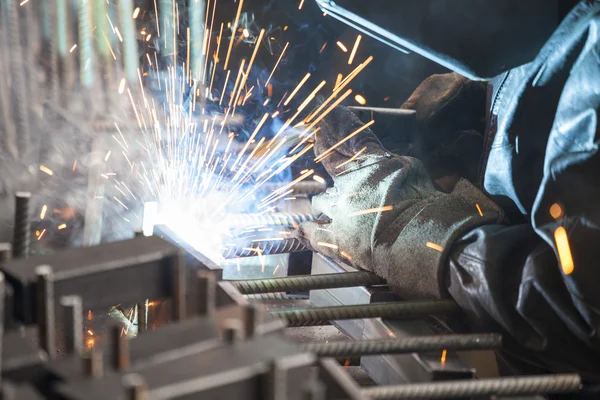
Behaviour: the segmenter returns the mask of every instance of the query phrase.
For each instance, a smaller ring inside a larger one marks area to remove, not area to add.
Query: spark
[[[337,41],[336,43],[339,48],[344,52],[347,52],[348,50],[346,46],[340,41]]]
[[[318,242],[317,245],[320,246],[331,248],[336,250],[340,247],[338,246],[330,243],[324,242]]]
[[[301,0],[299,4],[298,9],[301,10],[304,4],[304,0]]]
[[[365,105],[367,102],[367,100],[362,95],[358,94],[356,94],[355,97],[355,101],[361,105]]]
[[[115,33],[119,39],[119,40],[122,44],[123,40],[123,39],[120,32],[117,27],[114,28],[115,32]]]
[[[76,169],[77,165],[77,160],[75,160],[72,167],[72,168],[73,173]]]
[[[132,17],[134,18],[132,19],[137,19],[137,16],[138,18],[140,12],[140,8],[138,7],[136,7],[134,11]]]
[[[367,146],[364,146],[363,148],[354,154],[351,158],[335,167],[337,168],[335,169],[340,168],[349,163],[353,161],[361,154],[366,150]]]
[[[39,167],[40,171],[41,171],[49,175],[54,175],[54,172],[49,168],[43,165],[40,165]]]
[[[568,238],[566,230],[562,225],[556,228],[554,233],[554,237],[557,247],[559,258],[563,273],[566,275],[568,275],[572,273],[574,269],[574,264],[571,252]]]
[[[282,51],[273,69],[266,82],[265,83],[265,87],[267,87],[271,79],[281,60],[289,44],[289,42],[287,42]]]
[[[442,252],[444,251],[444,248],[441,246],[437,244],[430,242],[426,242],[426,246],[429,248],[433,249],[437,251]]]
[[[119,85],[118,89],[118,93],[121,94],[124,92],[126,83],[126,79],[124,78],[122,78]]]
[[[243,36],[247,38],[247,36],[248,38],[250,34],[248,30],[248,29],[244,28],[243,31]]]
[[[483,213],[479,205],[479,204],[476,203],[476,207],[478,212],[481,217],[483,217]]]
[[[68,225],[64,223],[59,225],[58,225],[57,229],[60,230],[65,229],[67,226]]]
[[[272,274],[272,275],[276,275],[275,274],[279,268],[280,265],[278,264],[274,270]]]
[[[344,257],[351,261],[352,259],[352,258],[349,254],[344,251],[340,251],[340,254]]]
[[[71,53],[77,48],[77,44],[75,44],[70,48],[69,52]]]
[[[287,106],[292,99],[295,95],[309,78],[310,78],[311,74],[309,73],[308,72],[305,76],[296,87],[284,103],[284,106]]]
[[[46,231],[46,229],[43,229],[37,239],[39,241],[43,236]]]
[[[445,348],[442,352],[440,361],[442,365],[445,365],[446,361],[447,351]]]
[[[385,206],[367,209],[355,212],[349,214],[349,216],[356,216],[374,213],[389,211],[393,209],[393,206],[389,205],[390,206]]]
[[[108,161],[109,158],[111,154],[111,153],[110,149],[105,156],[104,160],[105,162]]]
[[[28,0],[23,0],[20,4],[20,6],[22,6],[28,3],[30,1]]]
[[[562,208],[558,203],[554,203],[550,208],[550,214],[554,219],[558,219],[563,216],[563,212]]]
[[[361,132],[373,125],[375,121],[372,120],[365,124],[351,133],[343,139],[338,142],[330,148],[315,158],[315,162],[320,162],[331,154],[335,149]]]
[[[126,209],[128,210],[128,207],[124,204],[115,196],[112,197],[121,205]]]
[[[349,58],[348,63],[350,65],[352,64],[356,54],[357,50],[362,38],[363,37],[359,34],[355,42]]]
[[[325,179],[317,175],[315,175],[313,176],[313,180],[314,180],[320,183],[324,184],[326,182]]]
[[[43,205],[43,206],[40,213],[40,219],[42,220],[44,219],[48,208],[47,205]]]
[[[237,30],[239,19],[241,12],[243,6],[244,0],[240,0],[240,1],[235,19],[235,21],[232,27],[232,36],[231,36],[229,45],[225,62],[224,66],[224,70],[227,70],[230,56],[232,49],[234,41],[235,35],[235,33]]]

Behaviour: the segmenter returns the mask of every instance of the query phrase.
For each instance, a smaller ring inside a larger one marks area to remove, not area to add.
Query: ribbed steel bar
[[[309,299],[307,295],[297,294],[275,293],[260,293],[258,294],[252,294],[244,295],[244,299],[245,298],[249,300],[268,301],[286,301],[305,300]]]
[[[322,289],[373,285],[386,283],[376,275],[367,271],[358,271],[360,272],[336,273],[328,274],[292,276],[272,278],[243,280],[230,281],[232,285],[238,289],[243,294],[269,293],[276,292],[295,292]]]
[[[227,217],[227,225],[236,227],[261,226],[290,226],[288,227],[296,226],[301,223],[314,220],[315,216],[308,214],[282,213],[273,213],[269,214],[233,214]]]
[[[28,257],[30,246],[30,229],[31,225],[30,204],[31,193],[27,192],[17,192],[15,195],[15,209],[13,235],[13,255],[15,258]]]
[[[131,84],[135,84],[138,79],[137,71],[139,66],[138,53],[135,25],[132,16],[134,8],[133,7],[133,0],[120,0],[118,3],[118,13],[122,31],[123,38],[124,66],[126,79]]]
[[[251,243],[246,246],[231,246],[222,251],[222,258],[229,259],[239,257],[249,257],[261,255],[277,254],[286,253],[306,251],[310,250],[306,246],[296,239],[292,238],[279,240],[270,240]]]
[[[374,318],[406,319],[421,318],[432,314],[437,315],[444,315],[458,310],[458,306],[452,300],[443,300],[439,301],[389,302],[382,303],[331,307],[324,307],[270,311],[272,315],[285,319],[289,326],[295,327],[302,326],[310,326],[327,325],[329,321],[340,320]]]
[[[94,85],[95,73],[94,47],[92,35],[93,33],[92,29],[93,24],[91,0],[78,0],[78,28],[79,41],[78,45],[79,49],[80,67],[80,80],[82,87],[89,89]]]
[[[335,341],[311,343],[305,343],[299,344],[302,350],[314,353],[321,357],[357,357],[366,355],[383,354],[397,354],[419,352],[451,350],[482,350],[480,349],[492,350],[500,348],[502,343],[502,336],[499,334],[468,334],[466,335],[445,335],[410,337],[391,340],[340,341]]]
[[[15,116],[17,137],[18,150],[21,157],[28,151],[31,138],[30,133],[29,103],[27,95],[29,94],[27,82],[26,69],[24,54],[21,42],[20,20],[18,11],[19,5],[16,0],[4,0],[8,14],[7,22],[8,34],[8,46],[10,50],[11,78],[12,94],[14,101],[13,111]]]
[[[325,191],[327,187],[325,183],[314,181],[301,181],[292,186],[291,188],[294,189],[294,194],[303,194],[312,195],[321,193]],[[273,183],[269,182],[261,185],[260,189],[263,191],[271,192],[279,189],[285,185],[278,183]]]
[[[575,374],[563,374],[559,375],[551,375],[520,377],[512,377],[476,380],[462,380],[443,382],[434,382],[374,387],[362,389],[361,392],[365,397],[373,399],[445,399],[478,396],[489,396],[493,395],[508,396],[543,394],[572,393],[579,390],[581,385],[581,378]]]

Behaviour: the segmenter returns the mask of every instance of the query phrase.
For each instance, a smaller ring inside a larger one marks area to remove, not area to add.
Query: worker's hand
[[[460,176],[473,182],[477,181],[483,146],[483,138],[485,127],[486,103],[486,85],[482,82],[472,81],[456,73],[432,75],[423,81],[400,108],[416,111],[416,129],[410,133],[408,138],[412,145],[411,155],[421,160],[430,175],[443,190],[449,193]]]
[[[498,219],[498,208],[468,182],[461,181],[451,195],[437,191],[420,161],[414,158],[395,155],[386,151],[372,132],[348,109],[340,107],[330,113],[320,124],[316,135],[315,154],[334,180],[334,186],[321,195],[313,198],[313,211],[329,218],[329,223],[311,222],[301,224],[297,233],[299,238],[316,251],[341,262],[372,271],[387,280],[393,290],[406,298],[424,298],[441,297],[438,280],[445,247],[456,237],[472,227]],[[479,215],[478,206],[484,215]]]

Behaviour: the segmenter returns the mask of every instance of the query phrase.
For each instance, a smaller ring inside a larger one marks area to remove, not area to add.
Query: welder
[[[344,263],[374,272],[387,280],[392,290],[405,300],[453,298],[462,309],[461,317],[447,322],[450,329],[503,333],[505,349],[497,356],[501,374],[561,372],[579,372],[586,381],[600,381],[600,137],[600,1],[584,1],[574,6],[527,61],[514,57],[509,61],[496,63],[485,73],[472,70],[454,54],[447,56],[439,48],[432,59],[457,72],[432,76],[421,84],[402,107],[416,110],[417,134],[421,143],[462,143],[459,139],[475,133],[478,122],[485,117],[484,145],[477,155],[480,178],[469,176],[454,165],[421,151],[419,158],[387,151],[370,129],[364,129],[331,151],[332,147],[362,126],[362,122],[349,110],[341,106],[322,121],[315,145],[316,155],[333,179],[334,186],[313,200],[314,211],[324,216],[320,221],[301,224],[297,234],[316,251]],[[511,69],[484,83],[474,80],[500,65]],[[522,56],[527,36],[516,43]],[[486,104],[486,85],[490,95]]]

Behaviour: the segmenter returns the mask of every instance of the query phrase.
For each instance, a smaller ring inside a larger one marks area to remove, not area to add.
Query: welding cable
[[[343,306],[308,308],[271,311],[272,315],[284,319],[290,327],[311,326],[328,325],[328,321],[373,318],[408,319],[421,318],[432,314],[437,315],[445,315],[456,311],[460,308],[451,300],[440,300],[438,301],[413,301],[391,302]]]
[[[313,353],[320,357],[356,357],[379,354],[402,354],[420,352],[451,350],[495,350],[500,348],[502,343],[502,336],[498,334],[467,334],[463,335],[445,335],[410,337],[388,340],[341,341],[317,342],[299,344],[302,350]]]
[[[361,392],[365,397],[373,399],[434,399],[467,398],[475,396],[515,396],[543,394],[574,393],[581,388],[581,378],[576,374],[558,374],[554,375],[528,376],[524,377],[510,377],[476,380],[461,380],[442,382],[432,382],[372,387],[362,389]]]
[[[222,257],[225,259],[229,259],[239,257],[252,257],[262,255],[277,254],[309,251],[309,249],[301,242],[294,238],[286,238],[288,239],[274,240],[260,241],[247,246],[230,246],[222,251]]]
[[[385,284],[385,281],[373,273],[366,271],[355,272],[292,276],[272,278],[228,281],[243,294],[269,293],[276,292],[299,292],[312,290],[338,288],[361,286],[368,286]]]
[[[271,213],[269,214],[233,214],[227,217],[227,222],[225,223],[229,226],[238,227],[256,226],[258,227],[271,226],[283,226],[294,227],[304,222],[316,220],[316,217],[310,214],[288,213]]]

